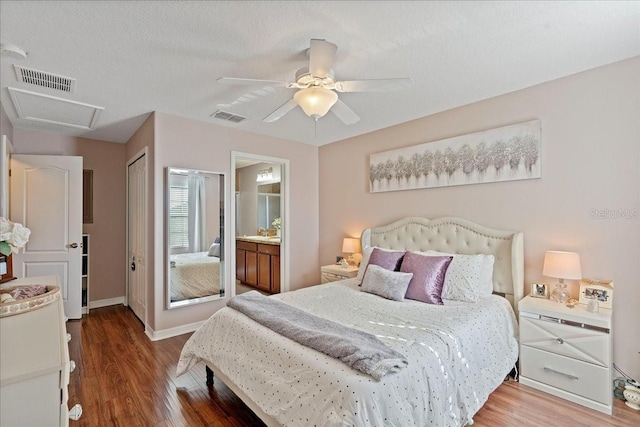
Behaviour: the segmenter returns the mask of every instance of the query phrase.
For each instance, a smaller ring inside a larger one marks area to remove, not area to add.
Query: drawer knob
[[[70,342],[72,338],[71,334],[69,332],[68,334],[67,332],[66,337],[67,342]]]
[[[556,340],[557,343],[562,344],[564,343],[564,340],[562,338],[558,337]]]
[[[72,360],[70,360],[70,364],[69,368],[71,374],[72,371],[73,373],[76,368],[76,362]]]
[[[69,419],[76,421],[79,420],[82,415],[82,408],[81,404],[75,404],[69,411]]]

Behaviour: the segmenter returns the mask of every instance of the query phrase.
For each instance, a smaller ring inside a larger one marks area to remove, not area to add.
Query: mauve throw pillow
[[[441,296],[447,269],[452,260],[452,256],[427,256],[416,254],[411,252],[407,252],[402,261],[400,272],[414,273],[404,298],[416,300],[432,304],[442,305],[443,303]]]
[[[385,298],[401,302],[404,298],[410,281],[413,275],[410,273],[395,272],[376,265],[369,265],[363,279],[362,286],[363,291],[381,296]]]
[[[377,265],[391,271],[399,271],[399,269],[402,259],[406,252],[402,251],[394,252],[382,250],[378,248],[374,248],[369,258],[368,264]]]

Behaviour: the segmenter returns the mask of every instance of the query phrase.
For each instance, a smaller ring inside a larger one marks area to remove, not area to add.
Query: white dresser
[[[7,288],[32,284],[48,285],[48,293],[37,297],[20,300],[16,303],[0,305],[0,425],[4,427],[25,426],[68,426],[70,417],[77,420],[81,414],[81,406],[77,405],[70,411],[67,407],[69,376],[75,365],[69,358],[68,343],[70,336],[66,331],[66,322],[62,299],[56,277],[32,277],[4,283],[2,287]]]
[[[563,304],[544,299],[527,296],[518,303],[520,322],[520,382],[551,394],[608,414],[612,413],[612,370],[611,309],[600,309],[598,313],[591,313],[586,310],[586,305],[578,304],[572,309]]]

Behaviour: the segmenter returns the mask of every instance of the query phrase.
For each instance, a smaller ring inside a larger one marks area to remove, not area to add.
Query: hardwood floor
[[[70,422],[70,427],[83,426],[186,426],[190,427],[209,426],[263,426],[262,422],[219,380],[210,388],[205,385],[205,368],[201,363],[180,378],[175,378],[176,365],[181,349],[190,334],[155,342],[150,341],[144,333],[143,326],[127,307],[114,306],[93,310],[80,321],[68,321],[67,328],[73,338],[69,344],[71,359],[76,361],[78,367],[71,375],[69,390],[69,407],[78,402],[82,404],[84,412],[80,420]],[[615,426],[640,426],[640,412],[631,410],[620,400],[615,400],[614,413],[611,417],[538,391],[513,381],[508,381],[498,388],[474,418],[474,427],[505,426],[531,427],[546,426]]]

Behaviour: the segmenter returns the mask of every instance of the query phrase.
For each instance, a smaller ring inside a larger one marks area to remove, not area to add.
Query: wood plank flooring
[[[214,387],[205,386],[205,365],[199,364],[180,378],[175,377],[176,364],[182,347],[190,334],[155,342],[150,341],[144,333],[143,326],[127,307],[113,306],[93,310],[80,321],[68,321],[67,328],[72,337],[69,356],[78,364],[71,376],[69,390],[69,407],[78,402],[82,404],[84,412],[80,421],[70,421],[70,427],[85,426],[144,426],[183,426],[187,427],[214,426],[252,427],[265,425],[220,381],[216,379]],[[620,400],[615,401],[614,413],[611,417],[538,391],[513,381],[507,381],[496,390],[474,418],[474,427],[516,426],[521,427],[556,426],[569,427],[574,426],[615,427],[640,426],[640,413],[629,408]]]

